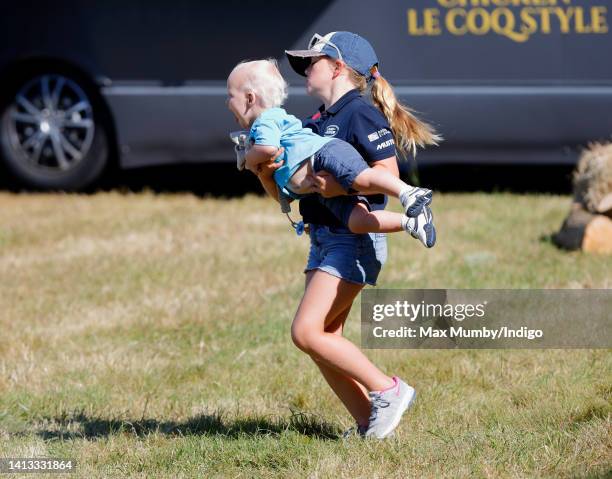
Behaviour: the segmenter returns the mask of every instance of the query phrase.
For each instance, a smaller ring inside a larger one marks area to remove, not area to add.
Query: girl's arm
[[[268,176],[264,174],[258,174],[258,178],[264,189],[275,201],[279,202],[278,188],[275,181],[274,182],[273,176]]]
[[[397,161],[396,156],[392,156],[387,158],[370,163],[371,168],[379,168],[387,170],[395,176],[399,178],[399,170]]]
[[[259,164],[256,168],[256,173],[258,178],[264,189],[274,200],[279,201],[278,189],[275,181],[273,177],[274,171],[283,165],[284,161],[281,161],[275,164],[275,160],[283,155],[284,148],[280,147],[272,157],[268,157],[268,161]]]

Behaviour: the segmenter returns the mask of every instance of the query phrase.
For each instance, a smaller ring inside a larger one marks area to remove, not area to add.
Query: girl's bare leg
[[[368,424],[371,406],[366,388],[354,379],[339,372],[317,359],[313,358],[314,362],[319,368],[323,376],[331,388],[358,424],[364,426]],[[326,328],[326,332],[342,336],[344,323],[350,310],[350,307],[343,311],[329,328]]]
[[[342,336],[325,331],[325,323],[329,324],[351,305],[355,297],[363,286],[345,281],[319,270],[312,271],[301,302],[291,327],[292,338],[296,346],[315,359],[336,371],[355,380],[363,385],[369,391],[386,389],[394,384],[393,380],[374,366],[359,348]]]
[[[367,425],[369,419],[370,409],[370,403],[367,389],[354,379],[339,372],[317,359],[312,358],[330,387],[359,425]],[[342,335],[344,324],[352,306],[352,304],[346,308],[330,323],[325,325],[325,331],[333,334]],[[306,288],[314,272],[311,271],[306,274]]]

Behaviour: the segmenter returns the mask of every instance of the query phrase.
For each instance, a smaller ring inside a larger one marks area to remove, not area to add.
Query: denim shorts
[[[319,225],[310,224],[310,237],[311,245],[305,273],[315,269],[321,270],[351,283],[375,285],[378,276],[387,258],[387,250],[386,235],[381,233],[359,234],[354,234],[345,228],[336,228]]]

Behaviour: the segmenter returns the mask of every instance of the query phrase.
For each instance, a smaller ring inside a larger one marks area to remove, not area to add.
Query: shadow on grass
[[[56,417],[44,417],[45,423],[51,423],[54,427],[36,430],[35,434],[46,440],[97,439],[117,434],[130,434],[140,438],[152,434],[161,434],[178,437],[200,435],[219,436],[231,439],[235,439],[246,436],[278,436],[285,432],[296,432],[303,435],[324,440],[339,440],[339,430],[311,414],[292,411],[291,416],[287,418],[254,417],[229,421],[224,420],[221,413],[201,414],[182,422],[169,421],[165,422],[152,419],[112,419],[88,416],[82,412]]]

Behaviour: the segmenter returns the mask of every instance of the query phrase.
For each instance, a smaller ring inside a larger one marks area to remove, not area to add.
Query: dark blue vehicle
[[[297,2],[255,1],[198,2],[194,0],[168,2],[110,1],[97,4],[61,0],[5,3],[0,8],[0,125],[1,159],[15,178],[30,188],[77,190],[93,182],[113,160],[122,168],[184,162],[234,161],[227,133],[237,128],[225,106],[227,74],[238,61],[249,58],[275,57],[281,59],[281,70],[292,86],[286,110],[302,118],[316,110],[317,102],[304,94],[303,79],[290,71],[283,50],[304,48],[313,33],[346,30],[358,32],[373,44],[381,61],[380,70],[408,105],[436,127],[446,140],[440,147],[418,153],[421,163],[575,163],[579,148],[591,140],[609,139],[612,132],[612,41],[606,0],[428,0],[371,2],[348,0]]]

